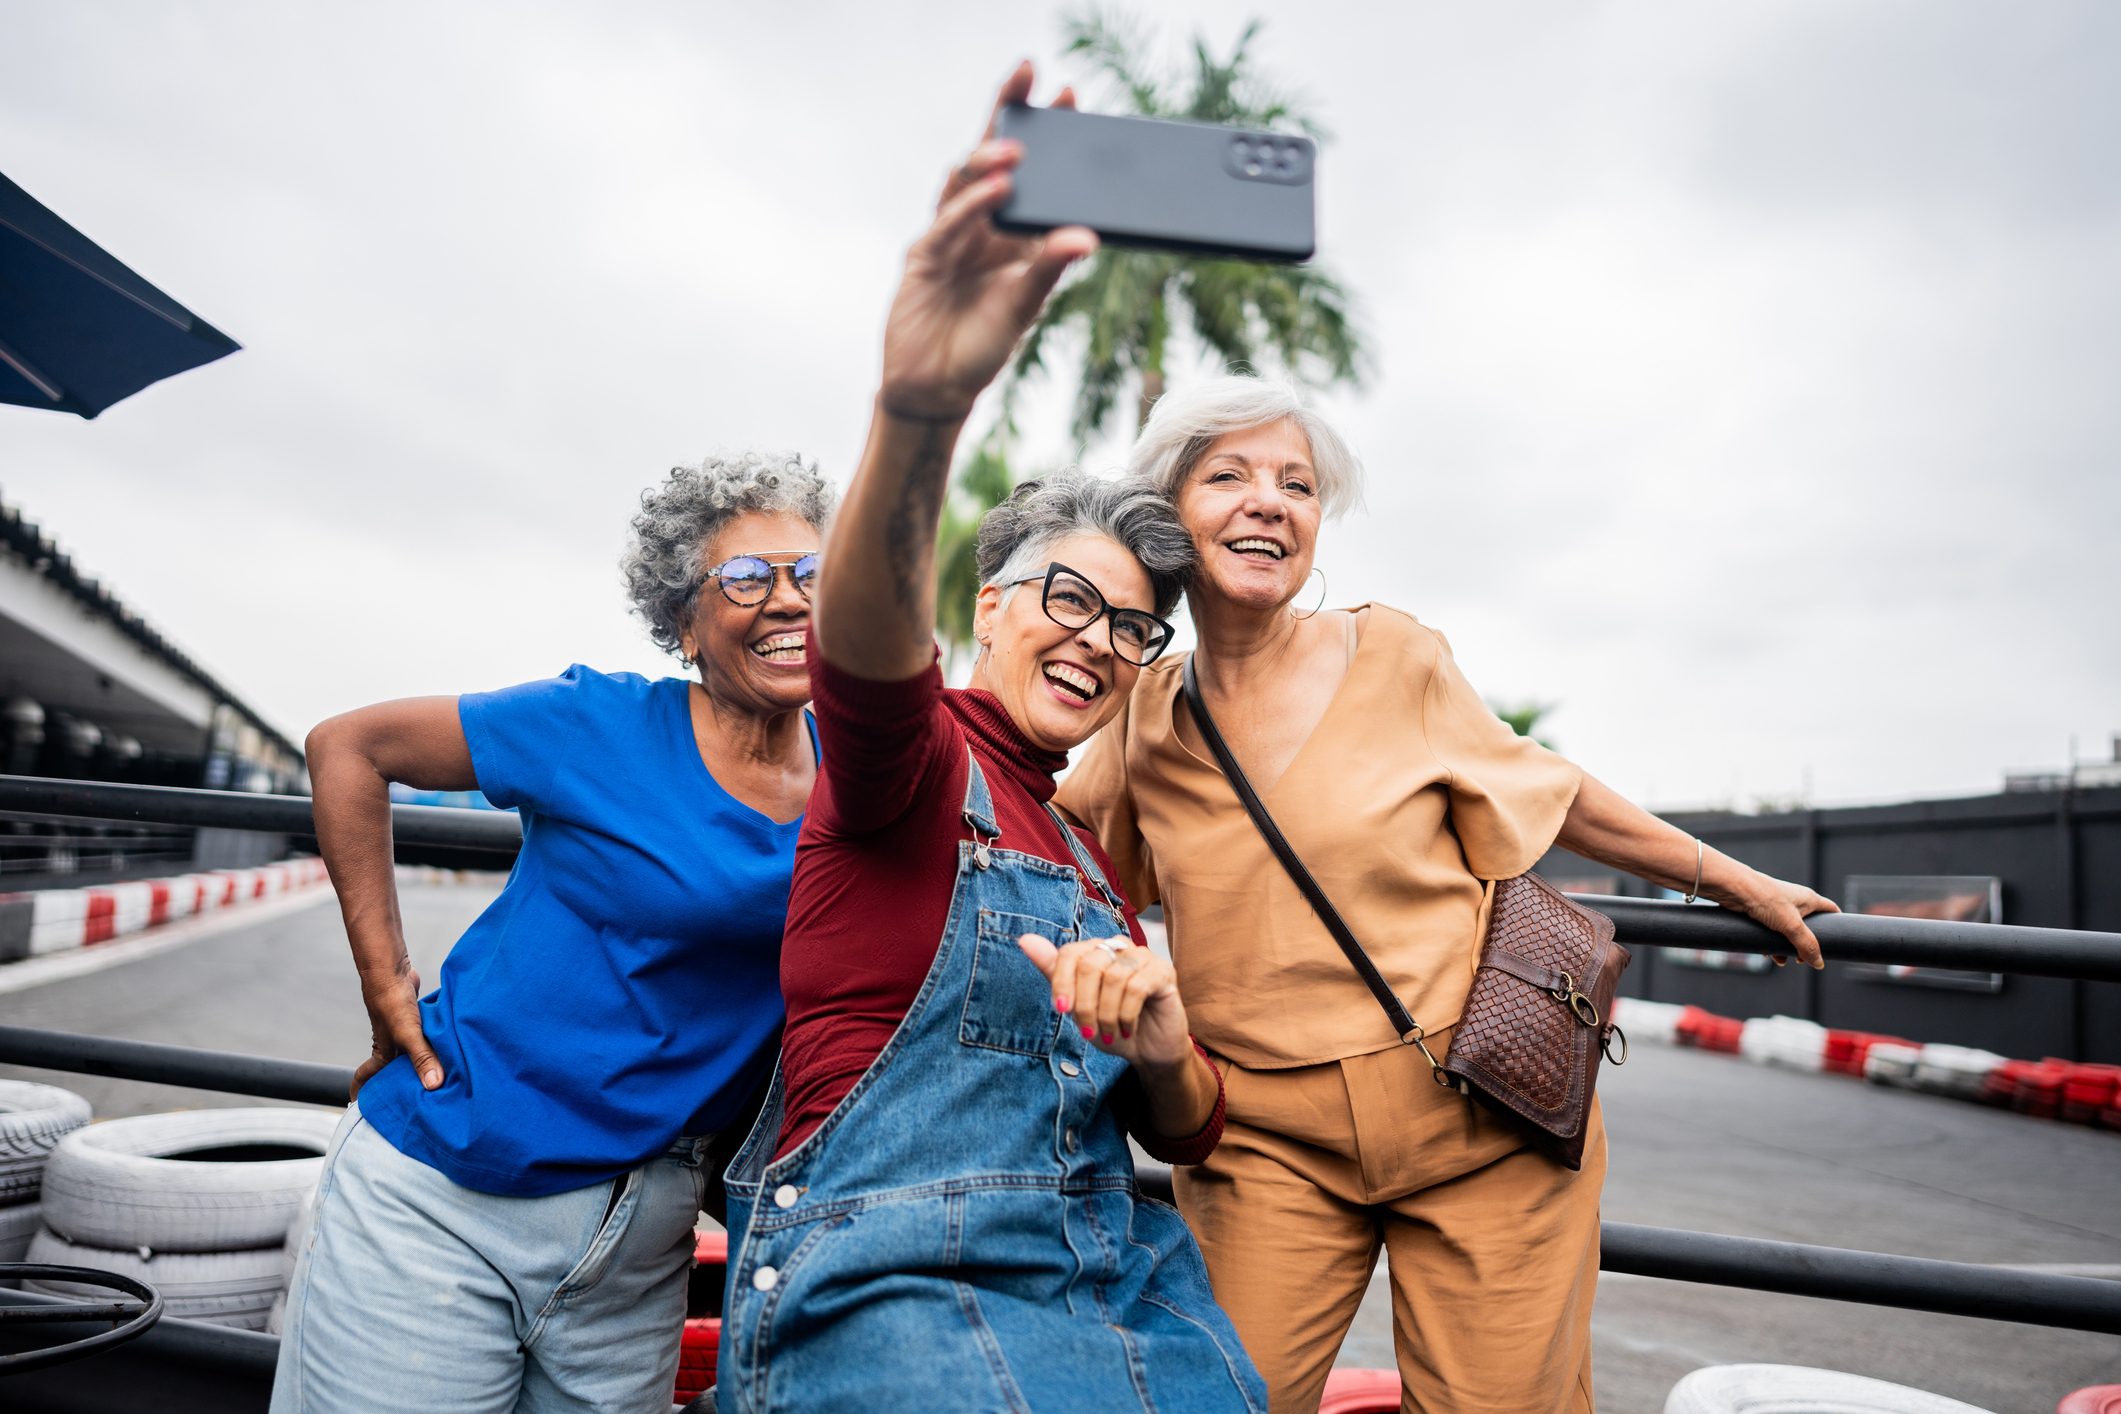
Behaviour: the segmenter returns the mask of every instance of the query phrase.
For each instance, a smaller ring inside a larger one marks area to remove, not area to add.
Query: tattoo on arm
[[[932,604],[923,602],[924,591],[931,589],[932,557],[955,438],[956,427],[932,424],[924,427],[912,461],[902,481],[885,529],[885,558],[894,601],[905,618],[909,633],[923,637],[931,632]]]

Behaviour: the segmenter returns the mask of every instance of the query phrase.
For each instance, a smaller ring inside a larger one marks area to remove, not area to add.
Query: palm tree
[[[1558,705],[1551,703],[1526,702],[1513,706],[1498,706],[1490,704],[1492,711],[1519,736],[1529,737],[1551,750],[1556,749],[1553,742],[1536,734],[1537,725]]]
[[[937,630],[945,645],[945,670],[952,673],[974,644],[974,613],[979,581],[974,549],[977,526],[985,512],[1006,498],[1017,483],[1007,459],[1001,427],[979,444],[968,462],[958,471],[945,502],[936,549],[938,571]]]
[[[1005,411],[1022,383],[1045,368],[1049,337],[1064,333],[1078,336],[1083,347],[1071,432],[1080,444],[1105,428],[1131,382],[1137,428],[1165,387],[1173,336],[1188,333],[1223,365],[1277,364],[1299,379],[1317,384],[1360,383],[1367,355],[1353,326],[1349,297],[1335,278],[1316,265],[1280,265],[1108,248],[1091,258],[1055,295],[1026,338],[1003,381]],[[1137,57],[1146,38],[1115,17],[1088,10],[1065,18],[1066,53],[1085,58],[1137,114],[1271,130],[1295,130],[1323,141],[1323,129],[1253,71],[1251,49],[1261,22],[1248,22],[1226,58],[1217,59],[1198,36],[1191,47],[1189,72],[1177,80],[1150,73]]]

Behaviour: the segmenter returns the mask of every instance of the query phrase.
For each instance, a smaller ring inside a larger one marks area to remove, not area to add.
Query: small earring
[[[1314,566],[1312,573],[1319,578],[1321,585],[1318,600],[1307,612],[1297,613],[1292,611],[1292,617],[1299,620],[1306,620],[1316,615],[1322,607],[1326,592],[1326,582],[1322,570]]]

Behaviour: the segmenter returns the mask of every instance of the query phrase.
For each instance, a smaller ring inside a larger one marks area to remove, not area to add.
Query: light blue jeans
[[[683,1140],[668,1153],[613,1181],[545,1198],[498,1197],[464,1188],[391,1146],[352,1107],[335,1133],[318,1191],[313,1221],[290,1287],[271,1409],[274,1414],[539,1414],[563,1411],[669,1414],[696,1226],[703,1193],[706,1140]]]

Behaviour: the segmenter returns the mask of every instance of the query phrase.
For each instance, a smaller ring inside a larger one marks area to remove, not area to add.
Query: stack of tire
[[[92,1109],[86,1099],[62,1088],[25,1082],[0,1080],[0,1263],[23,1262],[41,1221],[40,1189],[49,1154],[65,1136],[89,1124]]]
[[[1658,1002],[1636,997],[1615,998],[1613,1019],[1621,1024],[1630,1041],[1667,1045],[1677,1044],[1679,1027],[1687,1008],[1680,1004]]]
[[[71,1132],[52,1151],[43,1176],[42,1228],[30,1244],[27,1261],[96,1268],[148,1281],[162,1293],[168,1316],[262,1331],[287,1279],[286,1246],[292,1226],[317,1183],[336,1116],[326,1111],[259,1107],[181,1112],[110,1120]],[[41,1280],[23,1283],[26,1290],[65,1296],[95,1295],[90,1287]]]
[[[1983,1049],[1935,1043],[1923,1044],[1912,1080],[1914,1088],[1931,1093],[1978,1101],[1984,1099],[1988,1077],[2005,1063],[2006,1057]]]
[[[1742,1021],[1739,1048],[1741,1056],[1756,1063],[1773,1065],[1816,1074],[1824,1068],[1829,1033],[1826,1028],[1812,1021],[1784,1015]]]
[[[1880,1041],[1872,1044],[1866,1052],[1862,1075],[1870,1083],[1901,1088],[1913,1088],[1915,1073],[1921,1058],[1921,1048],[1918,1044]]]
[[[1739,1019],[1722,1017],[1691,1005],[1685,1007],[1675,1028],[1676,1039],[1681,1044],[1705,1050],[1733,1054],[1739,1054],[1745,1023]]]
[[[1916,1043],[1900,1037],[1876,1033],[1829,1028],[1827,1033],[1824,1066],[1827,1071],[1863,1077],[1872,1048],[1881,1044],[1916,1049]]]
[[[2038,1062],[2007,1060],[1987,1076],[1983,1097],[1990,1103],[2031,1115],[2121,1130],[2121,1065],[2078,1063],[2051,1056]]]
[[[2121,1128],[2121,1066],[2102,1064],[2073,1064],[2066,1071],[2060,1117],[2072,1122]]]

